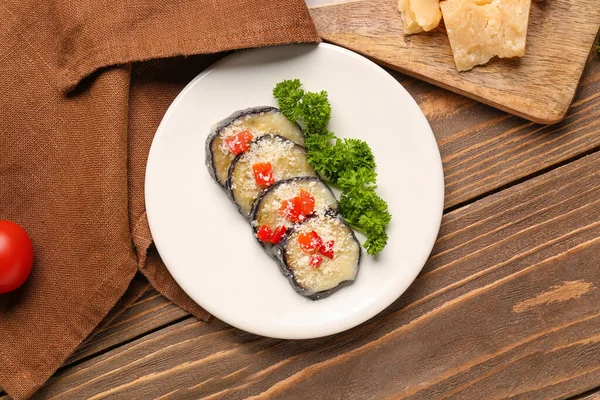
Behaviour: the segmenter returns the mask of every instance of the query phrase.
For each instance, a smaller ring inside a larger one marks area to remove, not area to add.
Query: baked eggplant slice
[[[313,300],[321,299],[352,283],[358,274],[361,255],[361,247],[352,229],[338,216],[323,215],[306,219],[302,224],[296,225],[281,244],[275,247],[275,257],[283,274],[287,276],[294,289],[299,293]],[[331,258],[318,253],[309,254],[304,247],[299,237],[316,233],[324,243],[330,243]],[[312,263],[313,257],[318,257],[319,263]]]
[[[285,227],[289,230],[294,226],[294,222],[287,218],[280,212],[283,202],[297,196],[303,191],[311,195],[314,200],[314,211],[310,214],[320,216],[328,214],[333,215],[337,214],[338,204],[334,195],[328,186],[317,177],[309,176],[304,177],[296,177],[277,182],[263,192],[262,194],[254,203],[252,211],[252,224],[255,234],[261,226],[266,226],[273,230],[281,226]],[[272,243],[259,241],[263,247],[270,248]]]
[[[230,196],[239,208],[240,213],[249,219],[253,204],[266,188],[258,185],[253,168],[255,165],[269,163],[272,169],[272,174],[275,182],[295,177],[308,176],[316,176],[315,172],[307,161],[305,148],[279,135],[263,135],[252,142],[247,152],[237,155],[230,165],[226,186]]]
[[[226,139],[246,130],[250,131],[254,139],[258,138],[266,134],[275,134],[288,139],[300,145],[304,144],[303,133],[298,125],[289,121],[277,108],[265,106],[261,107],[250,108],[236,112],[218,123],[214,126],[206,141],[206,164],[211,175],[221,186],[225,187],[230,165],[235,156],[226,144]]]

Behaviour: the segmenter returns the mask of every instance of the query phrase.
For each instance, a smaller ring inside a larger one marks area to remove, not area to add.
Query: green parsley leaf
[[[292,122],[296,122],[298,117],[298,111],[299,105],[304,95],[304,90],[301,89],[301,82],[297,79],[293,80],[285,80],[277,84],[273,90],[273,95],[278,101],[281,112]]]
[[[347,223],[355,229],[364,233],[368,237],[364,245],[369,255],[375,255],[385,247],[388,239],[386,228],[391,219],[387,203],[376,194],[376,164],[371,148],[364,140],[337,138],[327,127],[331,118],[331,108],[326,91],[316,92],[304,92],[298,79],[282,81],[275,86],[273,93],[283,114],[292,122],[298,122],[304,129],[308,162],[329,184],[334,185],[342,190],[339,201],[340,211]]]

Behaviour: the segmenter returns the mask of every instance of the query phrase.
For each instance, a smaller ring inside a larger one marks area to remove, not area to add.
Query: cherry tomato
[[[4,220],[0,220],[0,294],[7,293],[19,288],[27,279],[30,273],[33,262],[33,247],[30,239],[26,231],[19,225],[10,221]]]

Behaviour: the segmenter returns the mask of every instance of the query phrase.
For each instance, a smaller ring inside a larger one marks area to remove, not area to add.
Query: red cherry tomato
[[[19,288],[27,279],[30,273],[33,262],[33,247],[30,239],[26,231],[17,224],[10,221],[0,220],[0,294],[7,293]]]

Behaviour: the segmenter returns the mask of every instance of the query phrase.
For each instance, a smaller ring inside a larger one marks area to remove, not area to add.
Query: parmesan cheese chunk
[[[402,15],[404,26],[404,32],[407,34],[412,34],[431,30],[438,26],[441,19],[439,0],[399,0],[398,5],[398,9]]]
[[[461,71],[466,71],[477,65],[484,64],[495,56],[506,58],[524,55],[531,0],[446,0],[440,5],[457,69]]]

